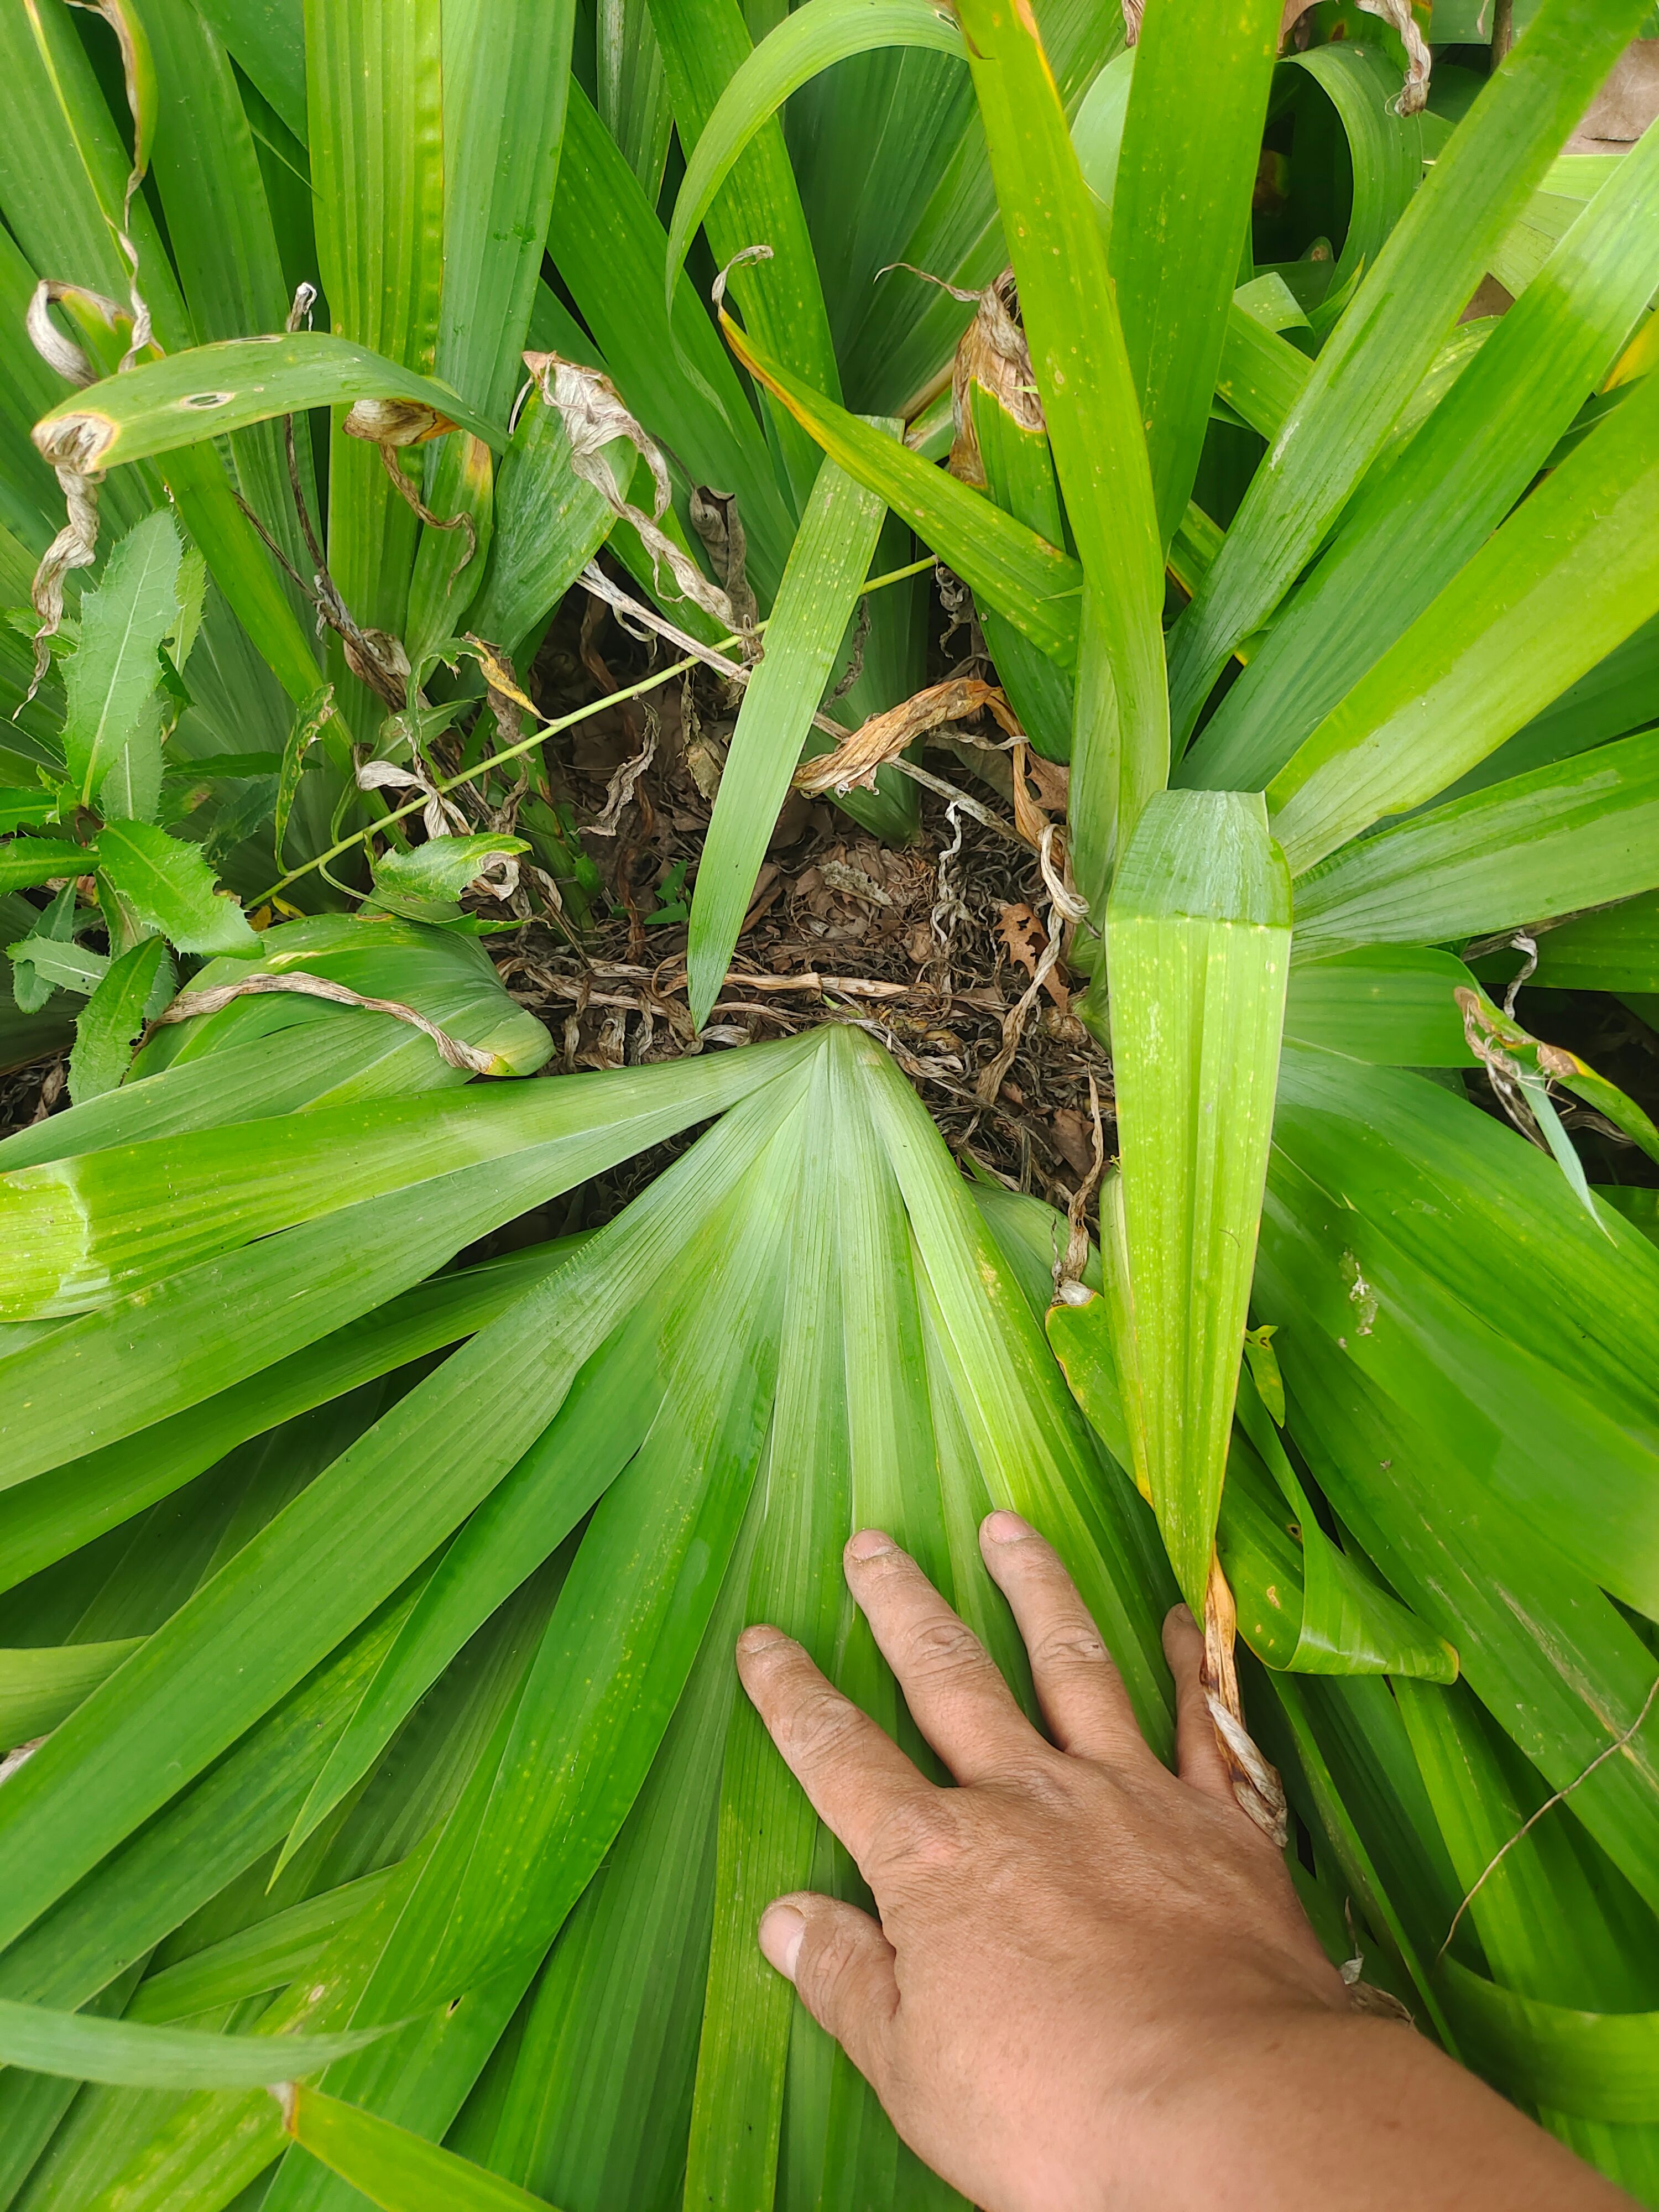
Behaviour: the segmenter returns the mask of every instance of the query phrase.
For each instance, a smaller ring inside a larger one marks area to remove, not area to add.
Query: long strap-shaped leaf
[[[495,417],[504,417],[522,374],[520,356],[525,344],[560,162],[574,10],[570,0],[549,7],[526,8],[517,0],[471,0],[444,9],[444,276],[434,347],[437,374]]]
[[[442,35],[441,0],[306,0],[304,12],[308,134],[319,272],[334,331],[420,373],[434,368],[442,276],[444,205]],[[331,446],[327,553],[332,577],[356,622],[403,636],[417,532],[415,516],[392,489],[378,452],[343,435],[337,420]],[[356,702],[367,722],[376,703],[346,671],[337,642],[329,657],[343,699]]]
[[[1510,928],[1640,893],[1659,885],[1659,733],[1648,732],[1481,790],[1348,846],[1297,881],[1296,897],[1298,941],[1309,944],[1435,944]]]
[[[766,436],[688,276],[676,283],[672,310],[665,315],[659,283],[665,239],[656,213],[579,82],[569,88],[559,188],[550,225],[549,250],[630,410],[674,452],[699,481],[735,495],[747,539],[750,579],[765,608],[777,587],[791,541],[793,514],[780,488]]]
[[[1103,905],[1115,846],[1169,775],[1169,730],[1162,631],[1163,559],[1141,410],[1125,347],[1094,203],[1082,179],[1060,98],[1029,9],[1008,0],[966,0],[960,12],[1026,331],[1063,495],[1084,570],[1069,811],[1077,880],[1086,898]]]
[[[805,512],[767,629],[765,653],[744,696],[698,871],[689,934],[690,999],[694,1019],[701,1028],[719,994],[755,884],[759,866],[872,557],[884,510],[881,500],[826,459]]]
[[[1651,1903],[1659,1893],[1659,1861],[1654,1850],[1654,1808],[1659,1778],[1648,1729],[1586,1778],[1583,1769],[1639,1717],[1654,1679],[1654,1660],[1618,1607],[1513,1511],[1496,1510],[1477,1470],[1489,1448],[1485,1407],[1468,1398],[1456,1425],[1420,1419],[1418,1410],[1380,1391],[1305,1307],[1302,1283],[1328,1277],[1328,1260],[1305,1239],[1301,1219],[1329,1219],[1328,1243],[1341,1247],[1341,1211],[1280,1165],[1277,1151],[1261,1238],[1258,1295],[1285,1320],[1279,1340],[1292,1419],[1331,1504],[1414,1613],[1456,1645],[1469,1686],[1555,1788],[1577,1784],[1572,1810]],[[1356,1341],[1353,1304],[1337,1327],[1351,1348]]]
[[[141,2087],[228,2089],[279,2081],[288,2073],[313,2073],[379,2037],[383,2028],[316,2038],[233,2037],[90,2017],[0,2000],[0,2061],[34,2070]]]
[[[1290,943],[1289,871],[1267,833],[1265,805],[1245,794],[1165,793],[1153,799],[1119,871],[1109,913],[1113,1040],[1133,1342],[1120,1350],[1119,1371],[1132,1380],[1130,1433],[1137,1479],[1153,1504],[1183,1595],[1202,1616],[1224,1471],[1271,1130]]]
[[[8,223],[40,274],[76,281],[117,298],[125,296],[129,272],[100,210],[120,205],[128,157],[71,20],[59,9],[36,9],[26,18],[21,9],[0,19],[0,178]],[[220,456],[209,447],[180,444],[165,471],[180,514],[234,611],[291,696],[307,696],[318,681],[315,651],[252,527],[237,507]],[[190,320],[142,193],[128,212],[129,233],[139,250],[142,289],[163,344],[179,349],[191,343]],[[114,491],[118,512],[124,489]]]
[[[360,1316],[419,1281],[489,1229],[727,1104],[776,1075],[799,1054],[792,1045],[717,1054],[608,1079],[611,1101],[639,1081],[645,1114],[615,1115],[522,1156],[523,1175],[499,1158],[462,1171],[413,1207],[366,1203],[260,1243],[227,1261],[206,1263],[46,1334],[0,1362],[0,1467],[17,1482],[204,1400]],[[95,1395],[77,1385],[95,1359],[101,1381]]]
[[[154,170],[172,250],[198,339],[207,343],[281,329],[289,307],[289,294],[255,142],[228,53],[191,0],[147,0],[142,21],[155,58],[159,104],[167,123],[157,136]],[[240,487],[297,568],[306,557],[286,469],[281,434],[274,425],[238,435],[234,447]],[[315,510],[315,488],[308,424],[302,419],[294,424],[300,476]]]
[[[1457,1663],[1448,1644],[1425,1630],[1323,1534],[1270,1426],[1257,1399],[1253,1407],[1248,1370],[1240,1370],[1241,1420],[1258,1416],[1255,1430],[1273,1463],[1273,1480],[1235,1425],[1218,1521],[1217,1553],[1235,1596],[1240,1635],[1256,1656],[1274,1669],[1350,1675],[1375,1673],[1454,1680]],[[1115,1345],[1125,1342],[1121,1281],[1113,1281],[1113,1297],[1052,1304],[1044,1316],[1047,1334],[1074,1395],[1102,1441],[1122,1465],[1133,1460]],[[1103,1223],[1109,1235],[1103,1265],[1117,1275],[1122,1267],[1121,1184],[1113,1176],[1102,1195]],[[1048,1294],[1046,1265],[1035,1279],[1040,1298]],[[1047,1231],[1051,1245],[1060,1233],[1049,1212]]]
[[[1189,498],[1206,431],[1255,174],[1281,11],[1269,0],[1200,0],[1196,6],[1149,9],[1136,48],[1113,198],[1110,263],[1128,362],[1141,399],[1161,544],[1166,549]]]
[[[522,2040],[496,2108],[455,2145],[515,2182],[562,2204],[678,2204],[699,2026],[704,2008],[722,1741],[740,1696],[731,1649],[743,1624],[759,1500],[755,1498],[702,1646],[642,1790],[617,1838],[555,1945],[526,2012]],[[763,2124],[759,2115],[745,2114],[744,2130]]]
[[[449,1272],[386,1304],[372,1316],[191,1408],[54,1471],[51,1482],[16,1485],[0,1498],[0,1585],[8,1589],[173,1493],[240,1445],[404,1364],[459,1341],[501,1314],[531,1284],[565,1262],[572,1246],[562,1241],[531,1249],[514,1261]]]
[[[807,1110],[828,1139],[818,1166],[831,1180],[822,1200],[801,1206],[793,1224],[791,1268],[762,1518],[744,1617],[770,1622],[802,1640],[821,1666],[833,1670],[848,1606],[839,1556],[852,1521],[848,1361],[856,1356],[842,1324],[841,1299],[852,1275],[843,1231],[866,1187],[885,1171],[852,1086],[826,1053]],[[770,1898],[811,1883],[818,1822],[745,1697],[732,1705],[722,1761],[714,1925],[690,2137],[685,2203],[737,2203],[762,2212],[773,2202],[791,2034],[792,1995],[759,1958],[753,1929]],[[885,1278],[875,1293],[878,1300],[904,1287]]]
[[[1529,497],[1306,740],[1267,788],[1274,830],[1297,876],[1382,817],[1420,805],[1494,750],[1659,611],[1659,378],[1646,379]]]
[[[648,1301],[623,1334],[580,1379],[559,1416],[468,1522],[438,1565],[319,1777],[283,1848],[278,1869],[374,1765],[403,1720],[473,1634],[540,1562],[554,1552],[639,1447],[662,1398],[652,1308]]]
[[[1638,24],[1643,0],[1547,0],[1430,172],[1322,353],[1285,428],[1252,483],[1220,554],[1170,638],[1171,718],[1178,744],[1189,732],[1228,654],[1273,609],[1364,472],[1487,268],[1492,253]]]
[[[1588,396],[1601,384],[1659,281],[1659,134],[1650,134],[1621,164],[1616,178],[1597,194],[1394,466],[1356,496],[1331,550],[1286,606],[1185,759],[1176,780],[1215,787],[1256,787],[1281,769],[1299,743],[1474,553],[1527,486]]]
[[[379,1975],[365,1999],[365,2018],[398,2017],[468,1988],[514,1960],[539,1958],[599,1865],[640,1789],[683,1690],[735,1549],[764,1446],[775,1380],[783,1227],[799,1203],[800,1085],[775,1085],[758,1116],[741,1107],[686,1158],[693,1185],[710,1146],[720,1159],[726,1197],[683,1227],[688,1263],[663,1338],[668,1394],[650,1438],[595,1511],[549,1625],[481,1820],[434,1858],[409,1908],[427,1919],[431,1935]]]
[[[487,2170],[358,2106],[313,2088],[289,2085],[283,2095],[283,2121],[289,2136],[382,2212],[550,2212],[544,2201]]]
[[[520,380],[561,154],[574,13],[574,0],[529,9],[518,0],[464,0],[442,10],[443,220],[442,286],[434,359],[437,374],[496,418],[505,417]],[[483,579],[483,539],[493,521],[489,462],[467,438],[450,438],[430,456],[425,503],[441,518],[469,514],[481,541],[472,559],[462,561],[455,532],[424,528],[416,553],[406,642],[412,658],[461,630]]]
[[[77,465],[100,469],[177,450],[280,415],[371,398],[399,398],[431,407],[499,449],[506,445],[506,433],[448,388],[349,340],[320,332],[297,331],[201,346],[148,363],[65,398],[37,424],[34,441],[43,452],[58,451],[73,432]]]
[[[277,1842],[322,1760],[325,1747],[346,1720],[392,1638],[409,1601],[383,1608],[205,1774],[100,1864],[99,1868],[0,1959],[0,1994],[17,2001],[78,2008],[131,1958],[141,1957],[236,1875]]]

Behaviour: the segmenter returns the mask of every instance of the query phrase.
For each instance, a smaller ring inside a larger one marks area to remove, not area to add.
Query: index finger
[[[781,1754],[817,1811],[863,1869],[879,1827],[904,1803],[933,1798],[936,1790],[880,1727],[826,1679],[801,1645],[771,1626],[758,1624],[745,1630],[737,1642],[739,1679]]]

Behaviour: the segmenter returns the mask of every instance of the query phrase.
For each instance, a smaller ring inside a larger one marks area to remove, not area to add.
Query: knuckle
[[[929,1621],[912,1632],[906,1641],[906,1670],[917,1678],[927,1679],[957,1674],[975,1667],[983,1657],[982,1648],[972,1631],[958,1620],[951,1618]]]
[[[798,1971],[798,1978],[806,1979],[821,2001],[832,2000],[835,1991],[845,1984],[858,1966],[862,1953],[860,1930],[836,1914],[810,1935]]]
[[[859,1727],[860,1715],[844,1698],[827,1686],[804,1698],[789,1716],[784,1731],[783,1748],[792,1764],[817,1767],[834,1761],[849,1747]]]
[[[873,1840],[872,1858],[881,1865],[908,1881],[952,1875],[962,1863],[966,1846],[960,1823],[946,1802],[950,1792],[936,1791],[929,1797],[908,1798],[884,1817]]]
[[[1075,1777],[1063,1757],[1044,1747],[1042,1755],[1023,1766],[1013,1778],[1028,1812],[1034,1812],[1040,1821],[1051,1827],[1076,1808]]]
[[[1033,1665],[1052,1668],[1075,1668],[1116,1671],[1109,1649],[1091,1621],[1067,1621],[1048,1628],[1038,1637],[1030,1652]]]

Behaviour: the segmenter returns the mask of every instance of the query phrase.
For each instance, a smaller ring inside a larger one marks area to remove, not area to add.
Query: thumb
[[[758,1932],[759,1947],[770,1964],[793,1983],[806,2009],[838,2043],[879,2094],[888,2031],[899,2003],[893,1950],[876,1921],[849,1904],[811,1893],[799,1893],[774,1901],[763,1915]]]

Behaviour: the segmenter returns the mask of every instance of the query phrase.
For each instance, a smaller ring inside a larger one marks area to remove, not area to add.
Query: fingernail
[[[1023,1541],[1036,1533],[1024,1518],[1012,1510],[1001,1509],[991,1513],[982,1524],[982,1532],[991,1542],[1004,1544]]]
[[[1196,1620],[1190,1608],[1184,1601],[1177,1603],[1171,1610],[1169,1618],[1181,1625],[1194,1627],[1197,1626]]]
[[[775,1627],[766,1624],[755,1624],[745,1629],[737,1640],[737,1650],[739,1656],[752,1656],[787,1643],[788,1639]]]
[[[856,1561],[864,1562],[888,1554],[896,1548],[889,1536],[879,1529],[865,1529],[854,1534],[846,1547],[848,1557]]]
[[[758,1944],[768,1963],[793,1983],[797,1962],[805,1929],[805,1917],[797,1907],[785,1903],[773,1903],[763,1915],[758,1929]]]

